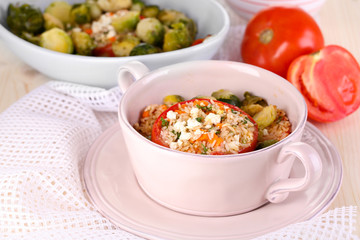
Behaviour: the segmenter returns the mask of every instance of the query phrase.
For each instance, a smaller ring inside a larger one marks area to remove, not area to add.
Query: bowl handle
[[[124,93],[132,83],[141,78],[150,71],[148,67],[142,63],[138,61],[131,61],[121,66],[118,71],[117,78],[118,84],[122,93]]]
[[[319,155],[315,149],[311,146],[305,143],[301,142],[295,142],[284,146],[281,150],[278,157],[277,162],[279,164],[288,160],[294,155],[301,161],[304,167],[305,171],[305,176],[302,178],[291,178],[277,181],[270,186],[266,194],[266,198],[273,203],[278,203],[284,201],[288,196],[289,192],[300,191],[305,189],[320,178],[322,170],[322,164],[321,159]]]

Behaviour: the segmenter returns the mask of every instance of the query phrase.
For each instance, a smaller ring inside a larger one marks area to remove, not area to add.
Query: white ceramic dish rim
[[[187,54],[194,51],[203,49],[208,47],[208,44],[212,45],[219,41],[227,34],[230,28],[230,18],[227,12],[221,4],[215,0],[207,0],[218,7],[221,12],[224,19],[224,24],[220,31],[215,33],[204,41],[206,44],[200,44],[186,48],[174,51],[168,52],[164,52],[155,54],[134,56],[124,57],[102,57],[84,56],[71,54],[67,54],[54,51],[46,49],[31,43],[19,37],[12,33],[2,24],[0,18],[0,38],[2,35],[13,41],[23,44],[27,45],[28,47],[35,48],[39,51],[45,54],[53,54],[56,56],[65,60],[69,58],[75,58],[75,60],[81,60],[89,62],[97,62],[100,60],[105,63],[110,62],[112,63],[125,60],[125,58],[129,61],[137,59],[141,57],[144,61],[149,59],[151,60],[154,56],[158,56],[166,59],[166,57],[178,54],[180,50],[183,54]]]
[[[206,161],[210,158],[215,159],[221,159],[221,161],[237,161],[242,158],[242,156],[254,155],[260,154],[265,151],[268,151],[273,148],[278,146],[280,144],[285,144],[291,141],[290,136],[300,133],[305,128],[305,124],[307,120],[307,108],[306,103],[303,97],[299,91],[289,82],[283,79],[283,83],[293,89],[295,94],[297,94],[299,99],[305,107],[303,114],[305,115],[303,119],[297,125],[295,129],[293,129],[290,135],[284,139],[266,148],[244,153],[226,155],[226,158],[224,160],[224,156],[218,155],[203,155],[197,154],[198,159],[193,159],[196,161]],[[194,154],[175,150],[159,145],[146,138],[136,131],[133,127],[129,122],[130,121],[125,121],[125,126],[142,141],[144,141],[151,145],[155,148],[161,151],[167,151],[171,152],[175,154],[181,154],[185,156],[183,157],[190,156],[188,157],[194,156]],[[119,118],[126,119],[124,106],[121,103],[123,98],[125,98],[127,94],[130,94],[131,90],[137,86],[137,85],[142,84],[144,78],[142,78],[131,84],[131,85],[126,91],[123,95],[120,101],[118,114]],[[185,64],[199,63],[214,62],[223,62],[225,61],[213,60],[200,60],[196,61],[191,61],[184,63],[179,63],[169,66],[162,67],[150,72],[151,74],[155,74],[159,72],[164,71],[170,70],[172,66],[180,65]],[[265,71],[271,74],[275,74],[267,70],[249,64],[243,63],[227,61],[231,63],[239,64],[250,67],[259,71]],[[282,80],[279,76],[278,81]],[[144,76],[145,77],[150,73]]]

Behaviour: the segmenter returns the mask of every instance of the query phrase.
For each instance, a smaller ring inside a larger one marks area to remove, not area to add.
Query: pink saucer
[[[84,180],[89,196],[97,210],[116,225],[129,232],[148,239],[160,239],[205,240],[249,239],[277,230],[290,224],[310,219],[325,211],[338,193],[342,180],[342,164],[341,159],[336,149],[322,133],[310,123],[307,123],[302,141],[311,144],[319,153],[323,161],[323,173],[320,180],[306,191],[291,193],[287,200],[279,204],[267,204],[256,210],[243,214],[227,217],[202,217],[183,214],[170,210],[152,201],[141,189],[136,180],[129,161],[127,152],[125,148],[121,130],[117,124],[105,131],[93,144],[84,163]],[[302,176],[303,172],[302,165],[295,162],[291,176]]]

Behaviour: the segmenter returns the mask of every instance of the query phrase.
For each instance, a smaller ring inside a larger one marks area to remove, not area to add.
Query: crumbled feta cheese
[[[263,129],[263,135],[265,136],[269,134],[267,129]]]
[[[184,121],[179,121],[175,123],[173,127],[175,131],[180,132],[182,132],[186,130],[185,126],[186,124],[186,122]]]
[[[190,114],[192,118],[197,118],[199,115],[200,109],[195,107],[194,107],[190,110]]]
[[[213,114],[215,113],[211,113],[207,115],[205,119],[205,123],[208,124],[215,124],[213,125],[220,123],[221,121],[221,116],[219,115]]]
[[[203,131],[199,129],[197,129],[194,133],[194,139],[198,139],[203,133]]]
[[[229,148],[233,150],[235,150],[239,149],[239,147],[240,143],[237,141],[233,141],[229,143],[228,144]]]
[[[177,112],[172,111],[168,111],[167,114],[167,116],[166,117],[171,120],[176,120]]]
[[[177,149],[178,145],[177,142],[171,142],[169,146],[171,149]]]
[[[193,129],[199,126],[201,126],[201,123],[195,119],[193,118],[189,118],[187,121],[187,128],[189,129]]]
[[[181,134],[179,138],[181,140],[189,140],[191,138],[192,134],[187,132],[181,132]]]

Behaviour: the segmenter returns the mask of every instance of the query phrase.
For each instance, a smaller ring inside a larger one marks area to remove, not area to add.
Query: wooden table
[[[329,209],[345,206],[354,205],[360,207],[360,109],[341,121],[326,124],[314,123],[330,140],[338,150],[342,158],[344,169],[343,183],[339,193]],[[360,20],[360,0],[327,0],[320,12],[318,20],[324,36],[327,45],[332,44],[341,45],[350,51],[360,63],[360,30],[359,26]],[[0,39],[0,113],[17,100],[38,86],[48,81],[48,78],[25,64],[8,50]],[[360,217],[358,217],[356,234],[360,236]]]

